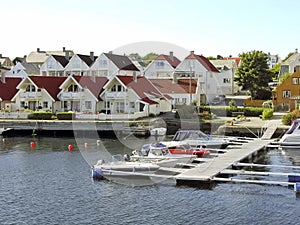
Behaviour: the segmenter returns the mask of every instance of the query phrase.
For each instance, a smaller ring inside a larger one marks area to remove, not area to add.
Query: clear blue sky
[[[2,1],[0,5],[1,13],[0,51],[4,56],[14,57],[26,55],[38,47],[43,50],[59,50],[63,47],[73,50],[77,53],[86,54],[93,50],[97,56],[103,52],[118,49],[121,53],[124,46],[139,42],[152,41],[164,42],[167,47],[163,51],[167,51],[168,43],[172,44],[169,51],[173,50],[175,55],[179,49],[171,49],[173,44],[180,48],[207,56],[228,55],[236,56],[240,53],[255,50],[260,50],[266,53],[277,54],[283,59],[289,53],[300,47],[300,19],[299,15],[300,1],[296,0],[251,0],[247,1],[235,0],[220,1],[213,0],[98,0],[15,0],[13,1]],[[152,45],[145,46],[144,52],[150,51]],[[142,50],[136,49],[143,54]],[[157,52],[157,48],[152,48]]]

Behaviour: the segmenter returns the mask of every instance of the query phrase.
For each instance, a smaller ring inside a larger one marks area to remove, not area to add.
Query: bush
[[[33,113],[28,115],[28,119],[44,120],[50,120],[52,119],[52,115],[54,115],[50,112],[33,112]]]
[[[271,119],[273,116],[273,111],[274,113],[273,109],[264,109],[262,113],[262,119]]]
[[[282,119],[282,123],[285,125],[291,125],[293,120],[294,120],[300,117],[300,113],[299,110],[294,110],[293,112],[283,115]]]
[[[70,120],[75,119],[75,113],[73,112],[58,112],[57,114],[56,112],[57,119],[62,120]]]

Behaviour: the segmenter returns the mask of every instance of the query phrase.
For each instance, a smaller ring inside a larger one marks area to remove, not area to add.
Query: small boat
[[[162,167],[174,167],[179,164],[185,163],[185,164],[193,162],[193,160],[198,156],[195,154],[173,154],[169,151],[169,147],[166,143],[158,142],[160,143],[144,144],[142,147],[140,151],[136,151],[135,149],[130,157],[130,161],[145,161],[154,163]]]
[[[210,136],[206,134],[199,130],[180,130],[176,132],[174,136],[173,141],[183,141],[190,145],[190,146],[198,148],[204,147],[209,148],[216,148],[223,149],[227,147],[230,143],[227,139],[223,138],[216,137]]]
[[[2,127],[4,128],[0,128],[0,135],[3,135],[10,130],[12,130],[12,128],[6,128]]]
[[[295,119],[292,124],[282,137],[278,142],[282,149],[300,149],[300,119]]]
[[[166,135],[167,128],[163,127],[156,127],[158,128],[154,128],[150,129],[150,135],[155,136],[162,136]]]

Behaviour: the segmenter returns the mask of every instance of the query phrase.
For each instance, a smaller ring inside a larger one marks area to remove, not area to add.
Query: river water
[[[190,187],[176,186],[174,182],[168,181],[154,185],[134,187],[106,181],[95,181],[91,178],[90,165],[98,160],[99,153],[103,148],[112,153],[130,153],[131,149],[152,140],[123,138],[121,141],[116,139],[102,139],[100,144],[96,139],[53,138],[11,137],[0,141],[0,224],[165,224],[295,224],[299,224],[300,218],[300,200],[295,194],[292,188],[280,186],[223,183],[210,190],[204,190]],[[295,152],[291,153],[277,150],[271,150],[259,159],[259,163],[290,165],[300,165],[300,153]],[[73,152],[68,151],[68,145],[73,145]]]

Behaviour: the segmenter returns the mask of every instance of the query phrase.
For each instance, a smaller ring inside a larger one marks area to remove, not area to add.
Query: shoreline
[[[115,121],[85,120],[7,120],[9,119],[0,120],[0,127],[7,128],[11,128],[11,130],[3,133],[3,136],[23,136],[35,134],[35,135],[48,136],[63,136],[82,135],[90,133],[98,133],[104,136],[114,136],[117,134],[126,134],[131,133],[137,136],[150,136],[151,121],[153,118],[148,119],[128,121],[119,120]],[[223,117],[225,118],[219,118],[211,121],[197,122],[191,120],[169,119],[164,120],[168,130],[167,135],[174,135],[178,129],[199,129],[208,134],[212,134],[230,136],[236,136],[259,137],[270,121],[276,120],[277,125],[277,129],[273,136],[276,138],[283,134],[289,127],[282,124],[280,119],[263,120],[257,117],[251,117],[246,121],[241,121],[234,124],[225,123],[231,118]]]

